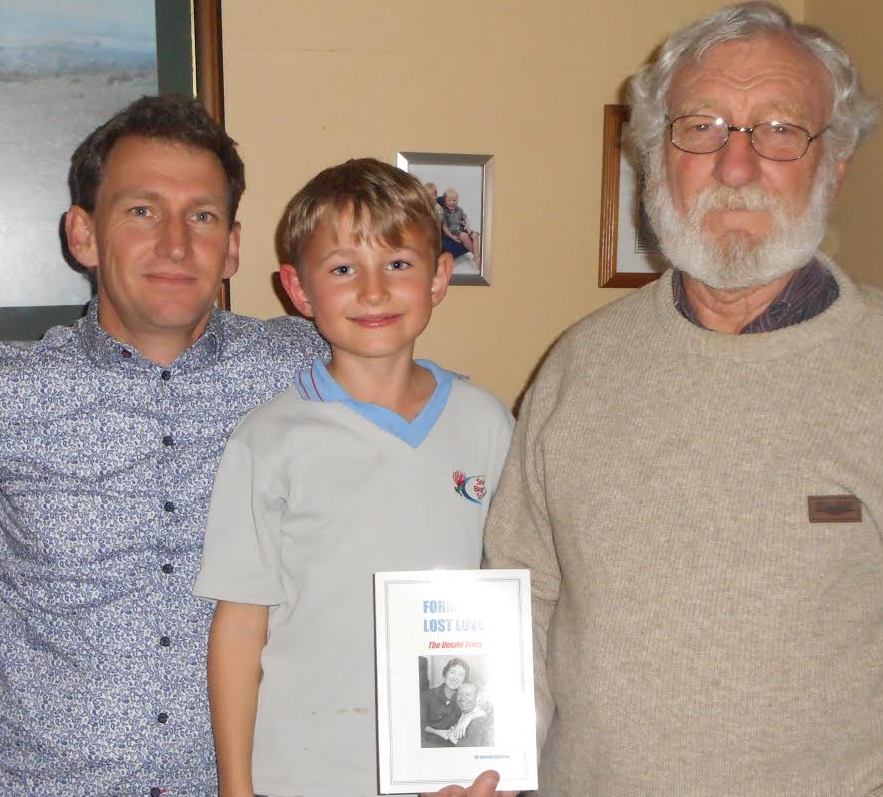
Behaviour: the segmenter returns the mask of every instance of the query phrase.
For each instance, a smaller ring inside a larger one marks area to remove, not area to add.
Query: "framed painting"
[[[0,173],[5,174],[0,189],[0,340],[36,340],[54,324],[69,324],[81,315],[94,290],[90,278],[67,255],[63,239],[63,216],[69,203],[67,180],[70,155],[87,134],[125,105],[145,94],[170,93],[199,97],[217,120],[222,121],[220,26],[220,0],[158,0],[154,2],[120,3],[116,0],[7,0],[0,10],[0,104],[5,126],[0,141]],[[228,287],[218,301],[229,304]]]
[[[493,170],[493,155],[408,152],[400,152],[397,156],[397,166],[417,177],[431,193],[435,201],[442,230],[442,248],[454,256],[454,270],[450,283],[454,285],[489,285],[491,280],[491,225]]]
[[[628,105],[604,105],[604,116],[600,244],[599,259],[599,287],[639,287],[656,279],[667,267],[667,263],[659,248],[641,199],[641,178],[623,148],[623,131],[628,122]]]

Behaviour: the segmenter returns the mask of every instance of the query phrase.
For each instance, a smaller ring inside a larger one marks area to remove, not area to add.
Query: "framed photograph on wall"
[[[629,108],[625,105],[604,105],[604,122],[599,267],[599,287],[640,287],[658,278],[668,265],[659,248],[641,199],[641,177],[623,150],[623,131],[628,122]]]
[[[67,182],[71,154],[87,134],[121,108],[144,94],[169,93],[200,97],[213,115],[222,121],[222,95],[220,79],[220,0],[156,0],[152,2],[120,3],[116,0],[9,0],[0,11],[0,98],[5,134],[0,141],[0,171],[4,176],[0,190],[0,340],[36,340],[52,325],[73,323],[82,313],[94,290],[89,277],[70,258],[63,243],[63,215],[70,201]],[[226,294],[218,302],[230,301]]]
[[[451,285],[490,285],[491,278],[492,155],[479,155],[438,153],[401,152],[397,154],[397,166],[419,178],[433,194],[442,228],[442,249],[451,253],[454,258],[454,269]]]

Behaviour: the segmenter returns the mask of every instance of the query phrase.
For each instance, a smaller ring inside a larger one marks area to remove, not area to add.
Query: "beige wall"
[[[618,100],[618,87],[670,30],[724,3],[713,0],[671,0],[667,2],[580,0],[481,0],[462,6],[463,12],[445,13],[446,6],[422,0],[260,0],[223,0],[223,17],[227,128],[240,143],[248,168],[249,188],[240,214],[244,229],[243,266],[232,287],[233,310],[266,318],[282,311],[270,284],[276,260],[271,239],[287,198],[320,168],[354,156],[371,155],[393,163],[397,151],[492,153],[495,157],[492,287],[453,287],[420,343],[417,351],[471,377],[511,404],[549,343],[572,322],[624,292],[597,288],[602,106]],[[802,15],[803,0],[784,3],[793,14]]]
[[[878,130],[858,150],[850,166],[831,220],[831,229],[825,245],[826,250],[840,261],[848,271],[861,280],[883,286],[883,204],[879,198],[883,181],[883,134]],[[883,3],[877,0],[805,0],[805,21],[825,29],[841,42],[853,58],[862,75],[866,90],[878,98],[883,96]]]

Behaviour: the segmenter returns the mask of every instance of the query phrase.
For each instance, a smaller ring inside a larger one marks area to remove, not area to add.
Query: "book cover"
[[[500,791],[536,789],[536,755],[529,570],[481,570],[459,571],[434,570],[375,573],[375,601],[378,715],[378,748],[380,792],[390,794],[435,791],[449,784],[469,785],[482,770],[495,769],[501,774]]]

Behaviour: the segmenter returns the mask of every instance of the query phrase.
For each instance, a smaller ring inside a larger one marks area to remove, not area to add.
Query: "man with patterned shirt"
[[[653,284],[593,314],[565,333],[550,353],[524,401],[509,458],[486,526],[486,555],[491,566],[531,568],[542,796],[552,797],[675,795],[679,797],[803,797],[883,795],[883,294],[858,285],[817,251],[829,209],[856,143],[872,129],[876,114],[845,51],[824,32],[793,23],[777,4],[760,2],[724,7],[671,36],[631,83],[631,131],[646,174],[646,205],[662,248],[674,267]]]
[[[217,792],[205,683],[205,648],[212,607],[190,595],[199,564],[204,522],[216,464],[229,432],[244,413],[283,389],[297,371],[326,349],[310,324],[300,319],[255,320],[212,309],[222,280],[237,271],[240,231],[234,216],[244,187],[244,169],[233,142],[198,104],[145,96],[92,133],[73,155],[70,179],[73,203],[64,222],[71,253],[97,277],[97,295],[84,318],[71,328],[54,328],[33,348],[0,345],[0,706],[0,794],[51,797],[76,794],[203,797]]]

